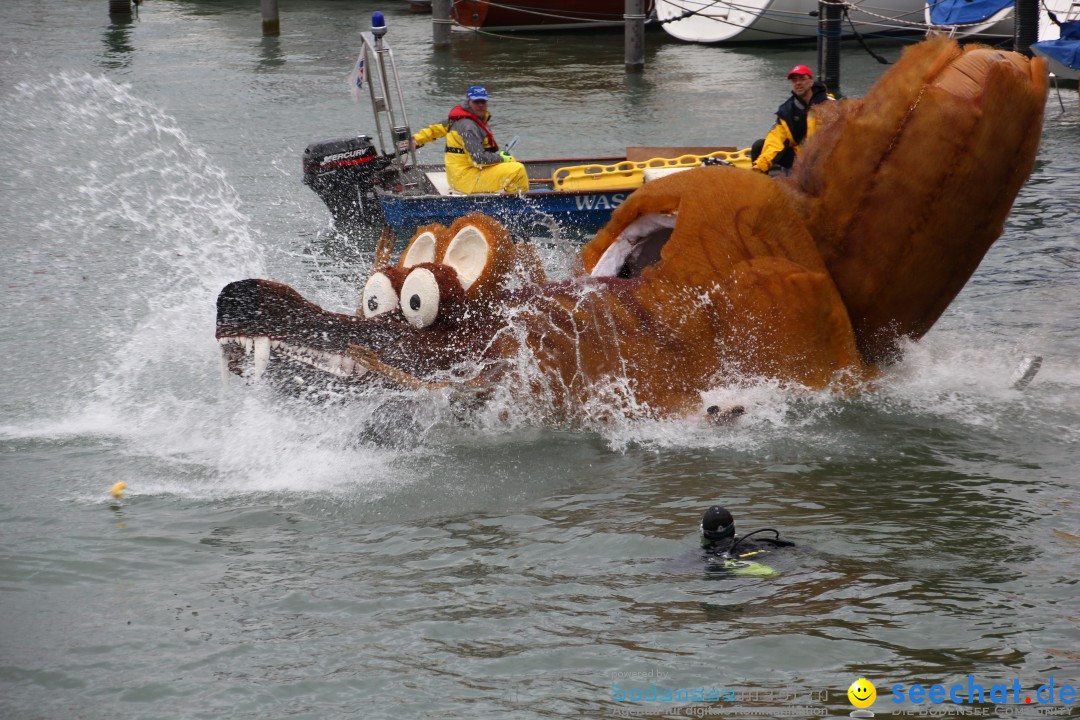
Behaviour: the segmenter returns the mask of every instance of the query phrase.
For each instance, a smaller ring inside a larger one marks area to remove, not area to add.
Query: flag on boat
[[[354,65],[349,79],[350,92],[355,103],[360,101],[360,91],[363,87],[365,76],[365,63],[364,54],[362,51]]]

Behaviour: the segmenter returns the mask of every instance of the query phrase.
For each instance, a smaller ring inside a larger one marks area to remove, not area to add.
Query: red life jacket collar
[[[484,120],[471,111],[461,106],[456,106],[449,112],[448,125],[451,125],[454,121],[462,119],[470,119],[477,123],[481,130],[485,133],[493,151],[498,151],[498,146],[491,131],[488,127]]]

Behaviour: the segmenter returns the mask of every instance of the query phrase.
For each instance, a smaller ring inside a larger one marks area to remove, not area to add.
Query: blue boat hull
[[[585,235],[593,233],[608,222],[614,209],[627,199],[632,190],[616,190],[607,192],[535,192],[522,195],[435,195],[407,196],[379,194],[386,223],[399,232],[411,233],[416,227],[431,223],[449,224],[459,217],[471,212],[484,213],[500,221],[514,232],[532,235],[539,234],[552,235],[556,234]]]

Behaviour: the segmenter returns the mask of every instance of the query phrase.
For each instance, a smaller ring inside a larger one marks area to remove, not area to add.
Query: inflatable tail
[[[816,106],[824,128],[807,141],[788,184],[845,303],[864,359],[872,363],[891,358],[901,337],[917,338],[925,334],[969,279],[992,243],[1001,235],[1009,210],[1035,162],[1048,86],[1045,62],[981,46],[962,48],[954,42],[939,37],[910,48],[863,98]]]

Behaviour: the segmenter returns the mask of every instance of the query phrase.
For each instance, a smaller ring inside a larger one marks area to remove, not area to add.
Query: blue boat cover
[[[930,8],[930,20],[932,24],[941,25],[967,24],[984,22],[996,13],[1004,9],[1015,6],[1014,0],[927,0]]]
[[[1032,47],[1037,49],[1043,54],[1056,60],[1071,69],[1080,70],[1080,21],[1072,21],[1061,24],[1061,39],[1035,43]]]

